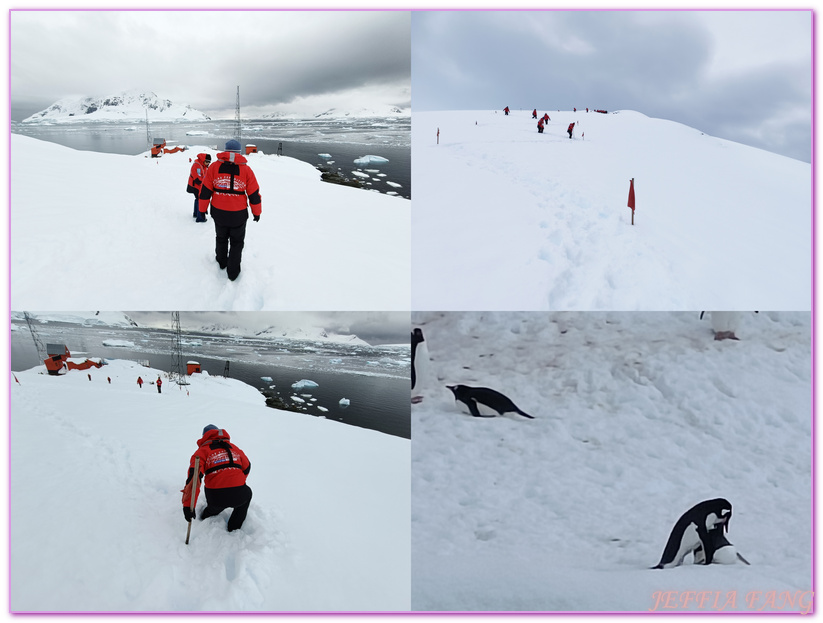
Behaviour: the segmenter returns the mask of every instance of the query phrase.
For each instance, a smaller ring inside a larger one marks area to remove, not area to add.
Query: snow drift
[[[703,134],[698,130],[631,111],[608,114],[548,110],[551,121],[540,135],[530,109],[505,115],[491,111],[414,112],[412,128],[412,164],[415,182],[412,260],[412,309],[479,310],[637,310],[734,309],[811,310],[812,173],[809,164]],[[631,178],[635,180],[636,201],[635,226],[627,202]],[[576,121],[575,136],[571,141],[565,129]]]
[[[812,586],[812,436],[811,314],[805,313],[749,313],[738,332],[739,341],[714,341],[708,320],[695,313],[449,313],[417,312],[412,321],[424,331],[430,355],[422,403],[412,405],[412,609],[487,611],[809,611]],[[675,520],[695,503],[722,496],[734,505],[728,538],[752,566],[687,564],[671,570],[654,570]],[[446,384],[487,386],[506,394],[535,420],[512,414],[491,418],[475,418],[458,412]],[[683,600],[701,591],[709,595],[707,601]]]
[[[248,221],[241,276],[231,283],[214,260],[214,226],[193,221],[193,196],[185,192],[192,159],[200,152],[217,153],[212,149],[197,147],[157,159],[79,151],[23,136],[11,135],[11,179],[11,308],[16,309],[82,309],[292,310],[409,310],[410,293],[410,202],[402,198],[324,183],[315,167],[292,158],[250,153],[248,158],[261,187],[263,213],[259,222]]]
[[[45,376],[42,367],[14,374],[11,380],[10,573],[10,607],[12,611],[392,611],[409,609],[410,565],[409,441],[365,429],[268,408],[257,390],[238,381],[201,374],[190,376],[190,386],[178,387],[161,372],[122,360],[112,360],[100,370],[68,373],[60,377]],[[248,483],[254,492],[248,516],[241,530],[226,532],[228,512],[193,524],[189,546],[184,544],[187,525],[182,514],[181,495],[189,459],[205,424],[223,426],[252,463]],[[150,384],[162,373],[164,382],[162,395]],[[135,381],[139,375],[146,381],[141,390]]]

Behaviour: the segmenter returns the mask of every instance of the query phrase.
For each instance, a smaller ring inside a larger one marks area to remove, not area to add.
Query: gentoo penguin
[[[460,403],[470,414],[476,417],[486,417],[500,415],[510,412],[514,412],[528,418],[534,419],[532,416],[522,411],[506,396],[492,389],[483,387],[473,387],[460,384],[447,386],[454,395],[456,403]]]
[[[742,312],[725,311],[727,312],[711,311],[711,320],[714,337],[716,341],[728,339],[739,340],[736,334],[743,316]]]
[[[712,563],[719,564],[734,564],[739,560],[747,565],[751,565],[736,549],[728,540],[725,536],[723,526],[708,531],[708,538],[712,544],[714,551]],[[706,564],[704,552],[702,546],[694,552],[694,560],[695,564]]]
[[[728,531],[729,522],[732,514],[732,506],[726,499],[718,498],[699,503],[684,513],[678,520],[672,530],[659,563],[653,568],[658,569],[677,567],[681,565],[686,555],[695,552],[698,548],[702,548],[701,564],[711,564],[715,552],[714,539],[709,537],[709,532],[715,529]]]
[[[411,334],[411,402],[416,404],[423,400],[421,382],[424,377],[429,358],[426,342],[421,329],[416,327]]]

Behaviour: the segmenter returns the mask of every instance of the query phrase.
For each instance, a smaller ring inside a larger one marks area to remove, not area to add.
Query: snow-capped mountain
[[[389,117],[402,116],[406,116],[410,115],[410,109],[402,109],[396,106],[386,106],[386,107],[370,109],[363,108],[353,111],[342,111],[335,108],[330,109],[322,113],[315,115],[316,119],[353,118]]]
[[[311,114],[305,112],[301,112],[278,111],[259,115],[257,118],[264,120],[288,120],[307,119],[324,120],[347,119],[391,118],[400,117],[411,117],[411,110],[408,108],[402,108],[395,106],[385,106],[373,108],[363,108],[356,110],[344,110],[332,108],[319,113]]]
[[[262,330],[250,333],[249,329],[227,323],[210,323],[197,326],[189,325],[184,328],[187,333],[202,333],[234,337],[255,337],[263,339],[323,342],[356,346],[370,346],[367,342],[353,334],[340,334],[328,331],[322,327],[299,327],[269,326]],[[117,327],[141,327],[141,325],[123,312],[59,312],[37,313],[31,312],[30,316],[39,323],[58,322],[71,324],[94,325]],[[14,311],[10,314],[13,321],[24,322],[24,312]]]
[[[95,325],[101,325],[115,327],[139,327],[138,323],[127,315],[121,312],[110,312],[93,311],[89,312],[52,312],[45,314],[30,313],[30,316],[38,322],[59,322],[73,324],[80,324],[88,326]],[[14,311],[11,314],[11,320],[21,321],[25,321],[24,312]]]
[[[33,124],[40,123],[67,123],[84,121],[131,122],[145,121],[147,114],[150,121],[208,121],[210,117],[188,105],[174,103],[170,100],[159,98],[154,92],[143,92],[132,90],[113,95],[99,97],[63,98],[45,109],[23,120],[23,123]]]
[[[368,343],[353,334],[345,335],[330,333],[321,327],[301,328],[290,328],[273,326],[256,333],[255,336],[263,338],[314,341],[331,342],[341,344],[368,346]]]

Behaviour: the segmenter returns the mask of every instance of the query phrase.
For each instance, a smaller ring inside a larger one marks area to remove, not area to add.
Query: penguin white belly
[[[480,415],[485,417],[498,416],[498,412],[484,404],[476,401],[474,402]],[[465,414],[473,415],[469,407],[465,402],[456,399],[455,403],[458,409]]]
[[[424,389],[427,384],[429,371],[428,369],[429,359],[429,355],[426,343],[424,340],[416,346],[415,359],[414,357],[415,385],[411,391],[412,398],[422,398],[424,393]]]
[[[712,562],[719,564],[737,564],[737,553],[736,548],[732,545],[727,545],[729,546],[722,547],[714,552]]]
[[[702,545],[701,541],[698,535],[697,527],[694,523],[690,523],[684,531],[680,541],[680,545],[677,553],[674,559],[667,567],[673,567],[680,566],[687,555],[693,552]]]
[[[722,333],[734,333],[738,330],[742,317],[742,312],[721,312],[713,311],[711,314],[712,327],[715,332]]]

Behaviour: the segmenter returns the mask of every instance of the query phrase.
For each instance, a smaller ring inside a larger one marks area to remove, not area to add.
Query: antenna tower
[[[47,350],[39,336],[33,324],[34,319],[28,312],[24,312],[24,317],[32,336],[38,355],[38,359],[45,360],[47,356]]]
[[[152,145],[152,141],[150,132],[150,128],[148,118],[148,108],[145,108],[146,118],[146,131],[147,145],[147,149],[151,149]]]
[[[170,380],[180,385],[188,385],[184,371],[183,365],[182,346],[182,339],[179,312],[172,312],[172,338],[173,342],[172,351],[172,357],[170,375]]]
[[[235,122],[235,137],[238,142],[242,141],[241,140],[241,130],[240,111],[240,107],[239,84],[237,87],[236,103]]]

